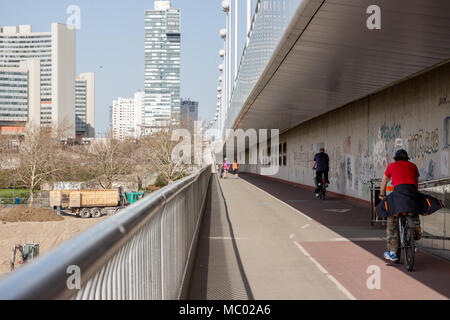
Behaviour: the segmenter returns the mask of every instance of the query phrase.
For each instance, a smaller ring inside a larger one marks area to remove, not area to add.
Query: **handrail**
[[[436,179],[432,180],[429,180],[419,181],[418,186],[419,189],[425,188],[426,187],[430,187],[430,185],[438,186],[441,185],[450,184],[450,177],[445,177],[443,178]],[[371,186],[371,188],[379,188],[379,186],[374,186],[375,183],[381,183],[382,179],[376,178],[374,178],[370,180]]]
[[[126,208],[118,214],[107,219],[41,257],[8,275],[0,281],[0,300],[57,299],[72,299],[77,292],[68,288],[67,283],[69,266],[77,266],[81,271],[81,279],[82,287],[131,239],[158,213],[164,209],[165,205],[186,189],[192,185],[204,174],[209,174],[210,166],[203,168],[196,173],[162,189]],[[202,190],[203,194],[202,202],[207,190]]]
[[[429,185],[431,184],[435,184],[437,186],[445,184],[450,184],[450,177],[447,177],[443,178],[431,180],[428,180],[420,182],[419,183],[419,189]]]

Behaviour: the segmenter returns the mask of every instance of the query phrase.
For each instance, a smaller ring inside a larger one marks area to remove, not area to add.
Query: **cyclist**
[[[314,163],[313,170],[316,170],[316,188],[315,193],[316,197],[319,197],[319,191],[318,184],[322,182],[322,178],[326,180],[326,187],[329,182],[328,180],[329,164],[329,156],[325,153],[325,149],[324,148],[320,148],[319,153],[317,153],[314,157]]]
[[[380,188],[380,199],[383,200],[386,198],[386,188],[390,178],[395,189],[390,196],[394,201],[389,203],[395,203],[395,208],[391,208],[387,217],[387,250],[384,254],[384,258],[391,261],[396,261],[400,258],[397,255],[397,250],[399,246],[398,239],[398,229],[399,213],[408,212],[414,214],[415,228],[415,239],[419,240],[421,237],[420,221],[418,213],[420,212],[422,198],[418,190],[418,180],[420,175],[416,165],[409,161],[408,153],[405,150],[401,149],[396,152],[394,159],[396,161],[388,165],[382,180]],[[386,209],[388,209],[388,202],[385,202]]]

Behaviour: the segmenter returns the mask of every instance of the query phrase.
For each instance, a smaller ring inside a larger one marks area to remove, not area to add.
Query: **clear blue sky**
[[[33,31],[44,32],[50,31],[51,22],[66,23],[69,16],[66,12],[69,5],[78,5],[81,10],[81,29],[77,31],[77,74],[84,72],[96,72],[96,122],[97,132],[105,132],[109,125],[109,106],[116,97],[131,97],[135,90],[144,90],[144,9],[154,9],[154,0],[16,0],[14,1],[2,1],[0,13],[0,25],[32,24]],[[181,9],[182,45],[181,97],[199,101],[200,105],[199,116],[205,120],[211,120],[216,108],[220,58],[218,52],[223,46],[223,41],[219,36],[219,30],[225,26],[225,16],[220,7],[221,0],[173,0],[171,5]],[[240,1],[242,27],[241,32],[245,27],[245,1]],[[242,52],[243,35],[240,50]]]

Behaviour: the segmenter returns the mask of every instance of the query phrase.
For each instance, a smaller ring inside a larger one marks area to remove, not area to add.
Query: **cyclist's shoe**
[[[384,257],[386,260],[395,261],[393,262],[398,261],[399,257],[398,259],[396,252],[391,251],[387,251],[384,253]]]
[[[421,239],[422,238],[422,234],[420,225],[418,226],[416,225],[414,229],[414,238],[416,241]]]

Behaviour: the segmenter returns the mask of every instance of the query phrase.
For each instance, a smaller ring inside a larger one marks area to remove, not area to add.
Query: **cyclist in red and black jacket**
[[[376,209],[378,217],[387,217],[387,250],[384,254],[385,259],[395,261],[399,259],[396,253],[399,245],[398,240],[398,214],[405,212],[414,214],[414,220],[416,225],[415,230],[415,239],[419,241],[421,234],[419,214],[424,214],[423,197],[418,190],[419,171],[416,165],[409,161],[409,156],[405,150],[401,149],[396,152],[394,159],[396,161],[388,165],[382,180],[380,188],[380,199],[384,201],[378,205]],[[386,199],[386,189],[390,179],[394,187],[393,191]]]

